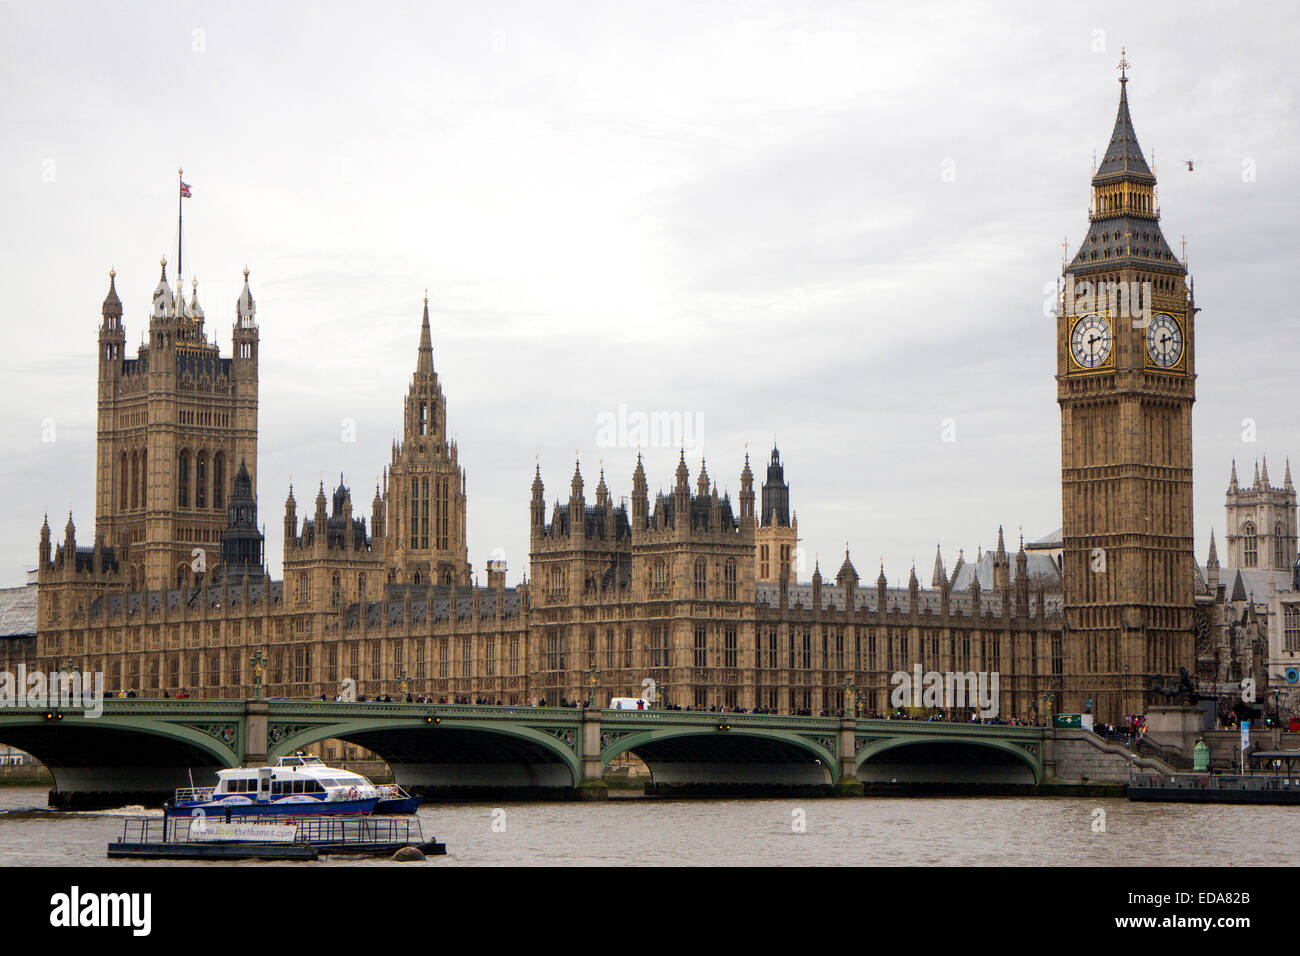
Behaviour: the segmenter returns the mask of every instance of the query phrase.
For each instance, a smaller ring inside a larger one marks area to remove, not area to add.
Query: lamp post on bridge
[[[603,675],[601,671],[599,671],[594,663],[589,668],[587,681],[589,685],[589,692],[587,705],[589,709],[595,706],[596,687],[599,680]]]
[[[409,687],[408,675],[406,669],[403,667],[399,675],[399,693],[402,700],[404,700],[407,695],[408,685]]]
[[[842,703],[843,705],[842,710],[844,718],[856,718],[854,703],[857,690],[850,677],[845,676],[842,686],[843,698]]]

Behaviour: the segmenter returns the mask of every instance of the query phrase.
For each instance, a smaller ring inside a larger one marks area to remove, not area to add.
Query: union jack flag
[[[190,186],[182,181],[180,183],[180,194],[182,198],[191,198],[191,193]]]

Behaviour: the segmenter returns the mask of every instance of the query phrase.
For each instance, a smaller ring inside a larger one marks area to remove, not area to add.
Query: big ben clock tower
[[[1120,101],[1111,142],[1093,178],[1088,234],[1064,272],[1063,294],[1057,313],[1058,402],[1061,408],[1064,574],[1064,668],[1061,707],[1079,713],[1090,699],[1098,719],[1112,722],[1147,709],[1151,683],[1184,667],[1194,671],[1191,411],[1195,396],[1194,302],[1183,263],[1172,253],[1160,229],[1155,177],[1138,146],[1127,101],[1128,62],[1121,58]]]

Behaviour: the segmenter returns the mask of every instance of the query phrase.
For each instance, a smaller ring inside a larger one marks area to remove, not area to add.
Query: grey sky
[[[591,490],[603,459],[612,494],[628,496],[636,449],[598,447],[596,416],[628,409],[699,414],[710,475],[735,496],[746,445],[759,465],[778,439],[806,551],[834,573],[847,540],[860,573],[904,579],[914,558],[927,584],[937,540],[950,566],[959,547],[992,546],[1000,523],[1033,539],[1060,526],[1059,413],[1055,402],[1053,324],[1043,316],[1044,286],[1059,274],[1063,240],[1084,234],[1092,150],[1104,150],[1115,117],[1120,46],[1131,61],[1130,103],[1140,143],[1156,159],[1165,234],[1176,252],[1185,234],[1197,291],[1196,540],[1202,559],[1212,524],[1222,536],[1222,497],[1233,456],[1246,479],[1260,454],[1280,484],[1285,455],[1300,454],[1294,278],[1298,231],[1296,13],[1284,8],[1140,4],[981,6],[662,2],[509,4],[5,4],[0,7],[0,276],[6,307],[0,470],[0,586],[32,567],[43,512],[59,537],[70,507],[83,544],[93,532],[96,325],[112,265],[133,355],[164,253],[174,277],[176,167],[187,170],[185,281],[196,275],[209,326],[227,356],[241,269],[248,264],[262,333],[258,494],[273,574],[279,575],[283,505],[291,474],[300,505],[344,472],[364,513],[401,421],[401,403],[415,362],[422,294],[429,288],[435,356],[468,481],[470,558],[476,569],[503,548],[515,582],[526,565],[528,488],[539,456],[549,504],[567,495],[576,449]],[[644,449],[650,489],[671,484],[676,448]],[[1242,419],[1257,421],[1257,443],[1242,443]],[[940,441],[942,419],[955,419],[957,442]],[[356,443],[341,442],[342,419],[356,420]]]

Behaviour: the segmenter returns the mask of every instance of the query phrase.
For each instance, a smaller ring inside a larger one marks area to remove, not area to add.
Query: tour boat
[[[272,767],[238,768],[217,771],[218,782],[215,787],[177,789],[174,801],[165,808],[168,816],[189,816],[194,814],[244,816],[265,815],[296,816],[312,814],[369,814],[374,812],[384,794],[362,775],[328,767],[317,757],[306,754],[280,758]],[[401,792],[401,798],[410,799],[405,793]]]

